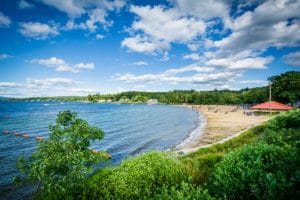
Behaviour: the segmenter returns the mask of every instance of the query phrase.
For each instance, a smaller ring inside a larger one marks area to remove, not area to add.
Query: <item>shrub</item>
[[[183,181],[179,189],[173,186],[174,187],[169,188],[165,187],[162,188],[161,193],[155,195],[153,199],[152,197],[151,199],[160,200],[194,200],[198,199],[203,200],[210,200],[215,198],[211,197],[207,190],[203,190],[202,188],[196,187],[188,183],[184,182]]]
[[[219,162],[220,162],[223,156],[223,153],[208,153],[193,159],[185,160],[185,168],[188,174],[192,177],[191,179],[193,183],[199,185],[203,185],[209,179],[210,175],[213,170],[215,165]]]
[[[216,169],[213,173],[209,183],[209,189],[211,194],[214,194],[219,197],[231,199],[291,199],[299,197],[299,187],[297,190],[296,186],[299,185],[300,172],[299,165],[299,157],[297,157],[295,148],[287,147],[289,146],[281,147],[261,143],[256,145],[248,145],[231,153],[227,156],[217,165]]]
[[[175,188],[181,184],[181,182],[187,180],[187,176],[181,165],[176,161],[171,158],[169,158],[162,153],[158,152],[149,152],[135,158],[131,157],[123,161],[120,166],[103,170],[95,174],[88,182],[86,194],[88,199],[99,199],[100,197],[103,199],[148,199],[157,193],[161,193],[163,187],[168,189],[174,186]]]
[[[267,129],[268,128],[274,131],[279,131],[283,129],[289,129],[291,128],[296,129],[300,128],[300,109],[295,109],[279,115],[273,119],[269,121],[268,125]]]
[[[280,131],[275,132],[275,131],[268,129],[267,130],[263,132],[259,139],[261,141],[268,144],[273,144],[279,146],[289,145],[295,147],[299,150],[300,150],[300,129],[287,129],[289,130],[283,129]]]

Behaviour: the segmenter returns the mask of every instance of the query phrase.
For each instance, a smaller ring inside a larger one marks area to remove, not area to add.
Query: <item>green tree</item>
[[[133,99],[130,99],[134,102],[147,102],[147,100],[148,100],[146,96],[139,94],[137,95],[131,98]]]
[[[66,199],[63,197],[70,197],[70,195],[80,191],[80,187],[82,186],[87,174],[91,173],[93,164],[104,160],[104,152],[101,153],[88,149],[91,140],[101,139],[104,135],[103,131],[96,127],[89,126],[88,122],[77,117],[76,113],[67,110],[59,113],[55,125],[50,125],[49,128],[51,133],[48,139],[45,139],[38,144],[37,151],[26,161],[24,157],[20,157],[17,167],[22,173],[23,177],[16,177],[14,181],[25,180],[37,186],[36,192],[37,191],[40,198],[55,199]],[[33,193],[31,199],[34,195]]]
[[[248,89],[248,88],[241,90],[241,96],[243,100],[243,103],[255,104],[264,102],[268,100],[269,98],[269,88],[267,87],[258,87],[260,88],[256,88]]]
[[[286,103],[290,102],[294,104],[296,101],[300,99],[300,72],[294,71],[290,71],[279,75],[270,77],[269,79],[272,83],[272,95],[274,99]]]

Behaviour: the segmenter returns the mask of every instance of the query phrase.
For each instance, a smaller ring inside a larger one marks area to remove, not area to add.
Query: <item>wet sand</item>
[[[210,146],[211,144],[220,143],[237,136],[243,132],[264,122],[271,118],[267,115],[263,115],[259,116],[254,115],[251,110],[244,110],[241,106],[209,105],[183,105],[184,107],[195,110],[203,114],[206,119],[204,123],[206,123],[201,132],[197,134],[197,137],[194,137],[193,140],[177,147],[177,151],[180,151],[184,153],[192,152],[204,147]]]

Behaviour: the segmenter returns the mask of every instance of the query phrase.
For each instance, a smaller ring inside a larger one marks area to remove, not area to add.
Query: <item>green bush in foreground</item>
[[[137,157],[132,157],[125,160],[120,164],[122,165],[112,168],[107,168],[98,172],[88,180],[86,191],[86,199],[93,199],[147,199],[151,198],[156,194],[161,194],[163,189],[180,186],[181,182],[187,180],[187,176],[181,165],[175,160],[166,156],[160,152],[148,152]]]
[[[299,198],[299,192],[296,187],[299,186],[300,173],[299,166],[299,157],[297,157],[296,149],[287,146],[282,147],[260,143],[256,145],[248,145],[231,153],[222,160],[217,166],[215,171],[210,179],[209,188],[210,193],[216,196],[229,199],[294,199]]]

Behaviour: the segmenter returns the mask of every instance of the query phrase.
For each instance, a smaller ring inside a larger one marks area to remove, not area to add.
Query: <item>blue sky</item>
[[[98,93],[102,94],[126,91],[168,91],[176,89],[192,89],[197,90],[230,89],[235,90],[248,87],[257,87],[267,85],[267,78],[290,70],[299,71],[300,61],[300,1],[285,0],[251,1],[215,0],[167,0],[163,1],[85,0],[1,0],[0,13],[0,96],[18,97],[39,96],[84,95]]]

